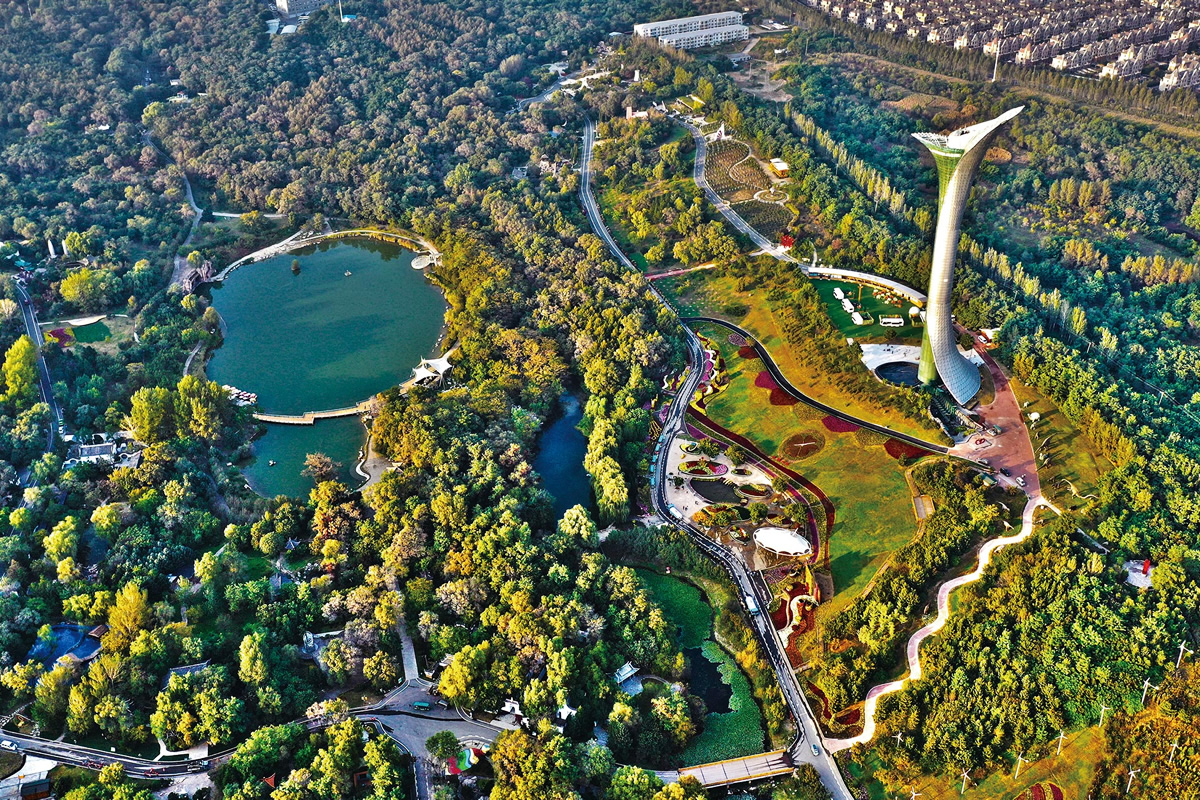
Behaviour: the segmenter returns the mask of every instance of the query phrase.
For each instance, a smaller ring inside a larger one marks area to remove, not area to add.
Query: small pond
[[[732,694],[732,687],[723,680],[717,663],[709,660],[701,647],[687,648],[683,652],[691,667],[689,686],[690,692],[703,700],[709,713],[721,714],[731,712],[730,701]]]
[[[582,418],[582,407],[578,399],[572,395],[566,395],[561,399],[562,415],[544,430],[539,436],[539,449],[532,465],[541,477],[544,486],[554,497],[554,510],[556,518],[561,518],[566,510],[578,504],[590,509],[592,500],[590,480],[583,466],[587,445],[587,440],[577,426]]]
[[[690,480],[690,487],[708,501],[716,503],[740,504],[743,498],[738,492],[735,485],[728,482],[723,479],[702,479],[694,478]]]
[[[915,387],[921,385],[918,376],[918,365],[910,362],[897,361],[886,363],[876,368],[876,375],[882,380],[899,385]]]

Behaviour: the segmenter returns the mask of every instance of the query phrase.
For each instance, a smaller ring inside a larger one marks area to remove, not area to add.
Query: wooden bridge
[[[374,396],[354,406],[320,411],[308,411],[298,415],[294,415],[263,413],[254,413],[253,418],[259,421],[274,424],[297,425],[313,425],[317,420],[353,416],[367,413],[375,400]]]

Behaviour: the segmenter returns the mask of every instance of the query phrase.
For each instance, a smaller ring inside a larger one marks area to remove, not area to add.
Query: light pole
[[[911,793],[910,800],[914,800],[918,797],[923,795],[916,791],[915,787],[910,787]]]
[[[1145,701],[1147,692],[1151,688],[1157,690],[1158,686],[1155,686],[1149,682],[1148,677],[1144,682],[1143,687],[1142,704],[1145,708]]]
[[[1101,729],[1103,726],[1104,718],[1107,711],[1112,709],[1102,704],[1101,711],[1099,726]]]
[[[1023,757],[1023,755],[1018,755],[1016,770],[1013,778],[1018,778],[1020,769],[1022,765],[1026,760]]]
[[[1173,759],[1178,745],[1178,738],[1171,744],[1171,751],[1168,763],[1169,764],[1173,763]]]
[[[902,743],[903,739],[903,735],[901,731],[897,731],[895,737],[898,747]]]
[[[1062,746],[1065,735],[1065,731],[1060,730],[1059,742],[1056,754],[1056,756],[1061,755]]]
[[[968,777],[968,773],[965,769],[961,774],[963,782],[962,787],[960,790],[960,795],[964,794],[967,782]]]
[[[1127,784],[1126,794],[1129,794],[1131,787],[1132,781],[1134,776],[1142,770],[1135,770],[1130,767],[1129,776]]]
[[[1186,642],[1181,642],[1179,649],[1179,655],[1177,659],[1176,668],[1178,669],[1181,663],[1183,656],[1185,652],[1189,654],[1194,654],[1194,651],[1186,647]]]

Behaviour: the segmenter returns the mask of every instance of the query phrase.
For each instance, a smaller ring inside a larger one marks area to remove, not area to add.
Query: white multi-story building
[[[639,37],[656,38],[663,44],[680,49],[689,49],[719,45],[729,42],[747,40],[749,35],[749,28],[742,23],[742,13],[734,11],[724,12],[638,24],[634,26],[634,34]]]
[[[275,0],[276,8],[281,14],[292,16],[306,13],[310,13],[328,4],[331,0]]]

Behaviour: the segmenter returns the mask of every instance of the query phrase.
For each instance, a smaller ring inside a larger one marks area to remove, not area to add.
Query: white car
[[[16,744],[10,740],[4,740],[0,742],[0,749],[16,752],[18,749]]]
[[[819,756],[820,752],[819,748],[816,744],[812,744],[811,748],[814,756]]]

